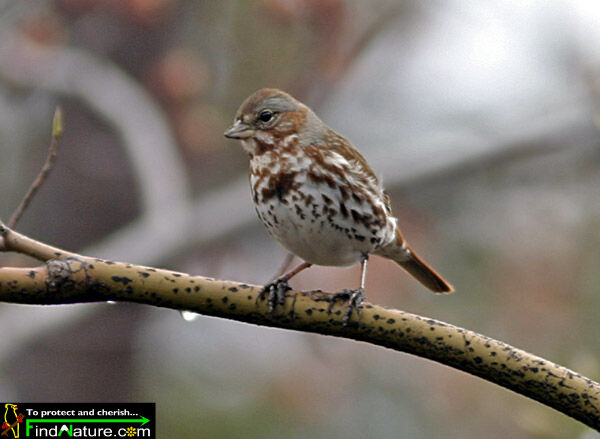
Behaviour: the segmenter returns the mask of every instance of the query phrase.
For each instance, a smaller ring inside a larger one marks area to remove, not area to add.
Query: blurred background
[[[367,300],[467,327],[555,361],[598,381],[600,377],[600,113],[600,5],[594,0],[471,1],[319,0],[196,1],[187,0],[0,0],[0,215],[6,222],[38,171],[47,152],[52,115],[57,104],[64,108],[66,130],[55,168],[17,229],[50,244],[91,255],[262,285],[277,271],[285,253],[256,219],[247,184],[247,159],[239,144],[222,136],[243,99],[261,86],[280,87],[310,105],[331,126],[353,141],[385,181],[401,226],[410,243],[457,288],[455,295],[433,296],[390,261],[373,258],[367,278]],[[600,436],[560,413],[474,377],[425,360],[352,341],[259,327],[206,317],[182,317],[177,311],[127,304],[38,307],[1,304],[0,396],[3,401],[156,401],[159,437],[288,438],[596,438]],[[341,290],[358,278],[360,270],[316,267],[291,282],[298,289]],[[0,254],[0,266],[38,264],[15,254]]]

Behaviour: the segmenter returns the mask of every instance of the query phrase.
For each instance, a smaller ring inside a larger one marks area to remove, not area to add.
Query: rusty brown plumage
[[[368,256],[375,254],[394,260],[427,288],[435,292],[450,292],[454,289],[407,245],[392,214],[389,197],[382,188],[382,184],[366,160],[348,140],[325,125],[309,108],[286,93],[276,89],[261,89],[246,99],[239,108],[233,126],[224,133],[229,138],[239,139],[250,160],[250,178],[253,200],[259,217],[269,231],[283,246],[306,262],[265,287],[272,309],[284,299],[288,280],[296,274],[314,264],[320,265],[345,266],[360,262],[362,266],[360,287],[355,290],[346,290],[333,297],[348,297],[350,305],[343,319],[347,324],[353,308],[359,310],[364,294],[364,285]]]

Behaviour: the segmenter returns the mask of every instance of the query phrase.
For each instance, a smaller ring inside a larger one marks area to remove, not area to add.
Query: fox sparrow
[[[312,110],[286,93],[276,89],[261,89],[246,99],[239,108],[233,125],[224,133],[226,137],[240,140],[250,159],[250,176],[251,190],[257,214],[270,233],[286,248],[305,262],[264,287],[260,297],[268,295],[271,312],[277,304],[283,304],[289,287],[286,281],[313,264],[329,266],[348,266],[361,261],[360,288],[353,290],[346,290],[333,296],[330,303],[339,298],[347,299],[349,303],[343,320],[346,325],[354,308],[358,312],[362,305],[368,257],[373,254],[392,259],[433,292],[452,292],[454,288],[422,260],[406,243],[397,225],[397,219],[392,215],[389,199],[380,181],[364,158],[349,141],[325,125]]]

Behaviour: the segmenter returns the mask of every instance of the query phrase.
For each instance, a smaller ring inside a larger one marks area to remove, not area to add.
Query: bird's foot
[[[362,308],[365,294],[364,288],[354,289],[355,290],[344,289],[343,291],[333,294],[329,302],[328,313],[331,313],[332,308],[336,301],[339,300],[347,301],[348,305],[344,314],[342,322],[345,327],[348,324],[353,308],[356,312],[357,316],[360,316],[360,309]]]
[[[257,299],[261,300],[268,299],[269,307],[269,312],[272,313],[277,305],[281,305],[285,304],[286,292],[292,289],[288,284],[287,279],[281,278],[273,281],[265,285],[259,294]]]

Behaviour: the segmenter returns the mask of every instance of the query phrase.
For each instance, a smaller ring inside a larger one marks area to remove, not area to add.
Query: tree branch
[[[55,111],[52,124],[52,133],[51,142],[45,162],[37,177],[31,185],[28,191],[11,217],[8,224],[9,228],[15,228],[17,223],[39,189],[47,178],[54,164],[56,157],[58,145],[58,140],[63,132],[62,111],[59,106]]]
[[[306,293],[289,291],[287,301],[270,315],[267,302],[258,299],[260,287],[245,284],[83,256],[52,247],[11,230],[0,222],[0,250],[24,253],[44,261],[44,265],[33,268],[0,268],[0,301],[25,304],[66,304],[112,300],[133,302],[221,317],[261,325],[337,336],[366,342],[430,359],[480,377],[538,401],[580,421],[600,431],[600,384],[559,365],[480,334],[432,319],[372,304],[366,303],[358,320],[354,315],[347,327],[342,325],[343,304],[335,305],[328,314],[327,292]]]

